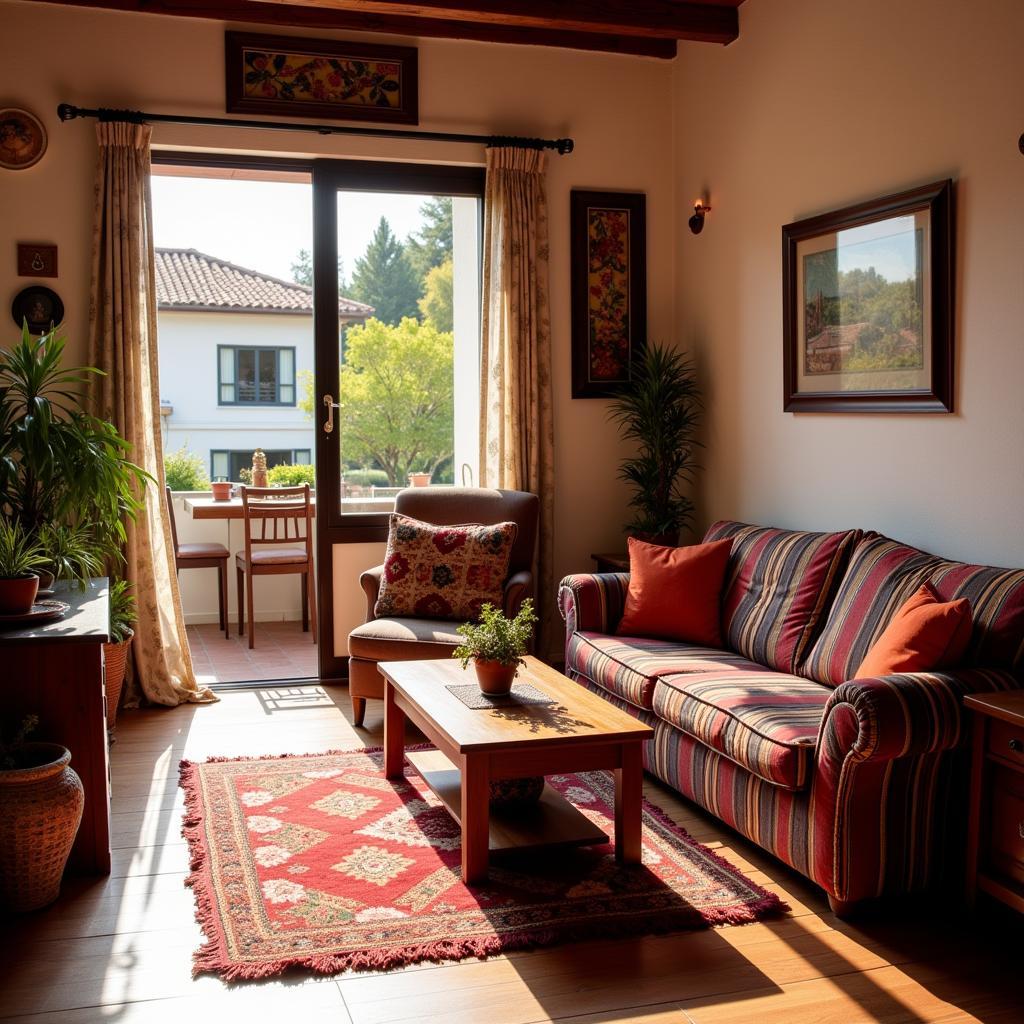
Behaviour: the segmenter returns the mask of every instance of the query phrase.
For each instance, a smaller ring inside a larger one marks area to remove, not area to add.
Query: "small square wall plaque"
[[[17,243],[17,270],[18,276],[39,278],[58,278],[58,250],[57,245],[28,243]]]

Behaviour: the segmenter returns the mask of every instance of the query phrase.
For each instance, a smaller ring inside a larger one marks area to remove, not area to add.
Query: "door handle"
[[[333,395],[326,393],[323,397],[323,404],[327,409],[327,417],[323,427],[324,433],[329,434],[333,433],[334,429],[334,410],[341,407],[334,400]]]

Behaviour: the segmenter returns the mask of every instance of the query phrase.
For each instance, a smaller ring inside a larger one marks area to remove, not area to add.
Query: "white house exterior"
[[[268,464],[313,462],[314,432],[313,422],[299,408],[302,372],[314,370],[312,289],[223,261],[190,249],[156,249],[160,386],[165,452],[186,448],[201,457],[212,479],[238,479],[238,468],[250,465],[253,450],[258,446],[268,454]],[[339,303],[339,332],[346,324],[362,322],[373,313],[372,307],[342,297]]]

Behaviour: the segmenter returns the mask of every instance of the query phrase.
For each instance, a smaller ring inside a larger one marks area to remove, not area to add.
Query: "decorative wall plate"
[[[32,166],[40,160],[47,148],[47,134],[42,122],[33,114],[22,108],[0,108],[0,167],[12,170],[21,170]]]
[[[21,328],[23,321],[27,321],[29,329],[33,334],[40,334],[49,330],[51,325],[57,326],[63,321],[65,313],[62,300],[52,289],[39,285],[32,285],[17,293],[11,307],[12,317],[17,326]]]

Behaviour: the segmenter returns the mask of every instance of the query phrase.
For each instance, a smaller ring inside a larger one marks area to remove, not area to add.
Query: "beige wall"
[[[951,556],[1024,566],[1024,248],[1024,160],[1016,145],[1022,129],[1024,6],[1019,0],[748,0],[742,7],[740,40],[726,48],[684,44],[675,66],[679,338],[699,352],[710,395],[701,520],[725,517],[811,528],[872,527]],[[957,412],[945,416],[799,415],[782,413],[781,226],[787,222],[946,177],[957,179]],[[684,230],[688,207],[703,188],[709,188],[713,211],[698,238]]]
[[[671,339],[674,333],[674,259],[671,157],[671,67],[665,62],[610,55],[432,40],[410,40],[420,47],[421,126],[428,129],[575,137],[577,148],[573,156],[552,158],[549,177],[557,483],[555,552],[557,574],[589,567],[588,552],[621,545],[626,493],[615,477],[620,448],[603,401],[570,401],[568,195],[571,187],[646,191],[649,211],[649,320],[651,337]],[[50,135],[49,152],[36,168],[0,177],[0,305],[5,307],[23,282],[15,277],[14,240],[58,242],[61,272],[57,286],[67,305],[66,327],[73,356],[84,358],[95,150],[91,122],[58,123],[54,107],[63,100],[85,106],[117,106],[215,116],[224,114],[223,23],[0,1],[5,56],[0,74],[2,100],[27,106],[44,119]],[[482,163],[482,149],[470,146],[298,136],[158,125],[153,135],[156,145],[241,150],[264,147],[336,156]],[[357,585],[340,604],[349,618],[362,614]],[[353,577],[358,566],[345,564],[338,571]]]

